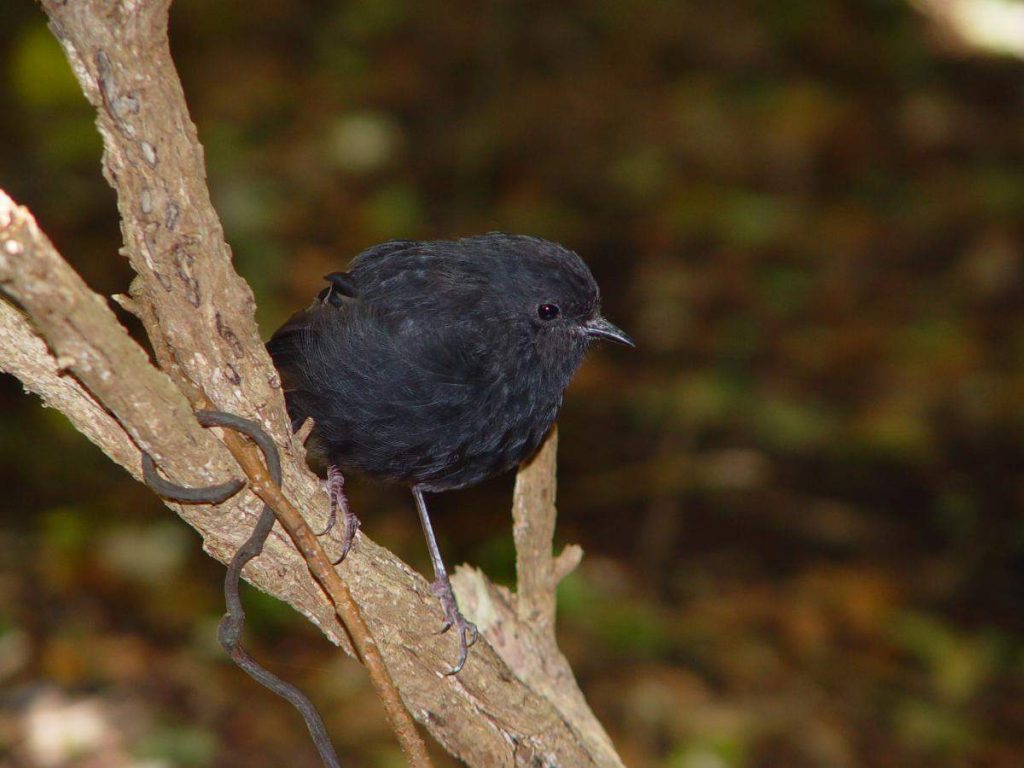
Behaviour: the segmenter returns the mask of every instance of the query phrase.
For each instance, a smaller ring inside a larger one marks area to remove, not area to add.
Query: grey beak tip
[[[586,331],[589,336],[605,339],[626,345],[630,347],[636,347],[635,343],[630,336],[609,321],[602,317],[597,317],[586,324]]]

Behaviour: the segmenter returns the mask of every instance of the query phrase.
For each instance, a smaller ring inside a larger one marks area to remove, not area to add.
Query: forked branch
[[[143,320],[160,368],[131,340],[101,297],[92,293],[42,236],[27,211],[0,197],[0,291],[0,364],[67,417],[114,460],[139,477],[140,446],[155,457],[163,472],[182,485],[202,486],[242,476],[287,519],[288,536],[275,529],[263,554],[245,569],[246,579],[298,609],[350,654],[353,647],[337,618],[346,588],[365,619],[373,644],[409,711],[449,752],[473,766],[551,765],[570,766],[620,766],[621,762],[584,700],[553,638],[554,585],[578,556],[577,549],[552,560],[554,446],[550,445],[520,479],[516,508],[522,601],[477,575],[457,577],[460,600],[484,634],[461,673],[446,678],[456,639],[435,633],[440,621],[427,581],[362,534],[339,570],[330,569],[301,517],[321,526],[328,504],[319,482],[306,468],[301,442],[291,435],[277,377],[255,327],[252,291],[236,273],[206,186],[202,153],[168,49],[166,0],[43,0],[43,6],[86,95],[96,108],[104,145],[103,170],[117,194],[126,254],[138,276],[123,302]],[[251,493],[241,493],[219,506],[171,506],[203,536],[205,550],[226,563],[256,521],[261,506]],[[193,410],[210,406],[260,422],[281,449],[284,477],[283,494],[264,482],[240,438],[225,435],[223,443],[194,420]],[[545,496],[528,494],[532,476],[548,488]],[[488,618],[472,608],[495,612]]]

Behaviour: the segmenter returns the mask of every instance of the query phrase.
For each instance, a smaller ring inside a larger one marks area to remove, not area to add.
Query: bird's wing
[[[303,362],[310,344],[318,334],[318,327],[322,325],[325,314],[345,311],[344,305],[339,307],[332,304],[330,289],[325,289],[308,307],[293,314],[281,327],[277,329],[267,342],[266,347],[281,377],[282,388],[287,392],[305,386],[303,377],[305,368]]]
[[[360,295],[359,285],[354,273],[358,267],[365,275],[362,283],[367,284],[370,273],[383,270],[400,271],[402,267],[392,257],[417,245],[418,241],[406,240],[392,240],[374,246],[363,251],[352,261],[352,270],[345,272],[333,272],[323,278],[331,284],[322,290],[307,308],[295,313],[275,332],[267,343],[268,349],[284,351],[286,346],[294,341],[294,335],[308,332],[328,304],[339,309]]]
[[[471,409],[500,377],[492,346],[508,335],[500,320],[482,306],[482,287],[461,281],[456,286],[449,268],[438,254],[414,241],[390,241],[363,252],[352,264],[350,272],[327,276],[331,283],[308,308],[294,315],[274,334],[267,345],[297,419],[303,410],[329,409],[342,418],[341,410],[354,414],[392,412],[396,418],[411,419],[410,411],[433,407]]]

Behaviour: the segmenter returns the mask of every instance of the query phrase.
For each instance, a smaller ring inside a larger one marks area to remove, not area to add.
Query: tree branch
[[[0,232],[4,233],[0,255],[0,286],[30,315],[56,356],[59,370],[69,372],[109,411],[138,447],[147,452],[178,481],[192,485],[210,485],[223,481],[234,470],[215,438],[199,425],[187,400],[169,378],[150,365],[146,352],[130,337],[103,299],[89,289],[40,231],[32,215],[0,191]],[[195,467],[181,458],[198,453],[210,456],[212,461]]]
[[[61,365],[25,317],[11,304],[0,299],[0,349],[4,350],[0,358],[0,372],[11,374],[21,381],[26,390],[38,395],[46,406],[57,409],[69,419],[74,427],[117,463],[125,467],[134,467],[136,479],[140,478],[139,451],[115,419],[103,409],[76,379],[65,374]]]
[[[513,502],[514,536],[517,560],[517,593],[511,594],[507,589],[490,583],[480,570],[461,567],[452,579],[464,608],[476,622],[481,633],[518,678],[543,695],[576,730],[579,740],[600,765],[619,765],[618,757],[608,736],[589,708],[567,661],[558,648],[555,635],[555,609],[557,584],[580,562],[583,552],[579,545],[568,545],[557,558],[553,556],[552,543],[557,512],[555,507],[557,430],[553,430],[536,455],[521,467],[517,475]]]
[[[260,421],[282,449],[285,498],[315,524],[323,523],[328,505],[319,481],[306,469],[302,445],[291,435],[278,380],[255,327],[252,291],[236,273],[206,186],[202,153],[169,52],[166,33],[168,0],[77,0],[73,3],[42,2],[85,94],[95,106],[104,143],[103,170],[118,196],[126,254],[138,275],[126,304],[142,319],[160,365],[158,370],[124,331],[101,297],[92,294],[43,237],[27,212],[7,201],[0,216],[0,285],[28,315],[34,330],[19,311],[0,300],[0,366],[68,415],[80,430],[138,478],[140,445],[176,480],[185,485],[208,485],[238,475],[238,468],[223,443],[197,425],[191,410],[210,406]],[[543,633],[522,618],[512,596],[476,575],[472,587],[485,601],[459,593],[465,609],[486,634],[458,676],[443,675],[455,652],[456,638],[436,634],[442,616],[427,581],[361,533],[340,570],[407,708],[447,750],[472,766],[554,765],[575,766],[622,764],[585,703],[553,638],[553,588],[566,560],[550,560],[554,483],[551,475],[549,502],[522,501],[522,516],[551,514],[530,536],[530,548],[539,554],[546,536],[548,565],[533,555],[519,559],[525,569],[532,558],[543,569],[534,588],[522,577],[524,615],[545,615]],[[336,584],[317,585],[289,539],[275,529],[262,556],[245,568],[246,579],[298,609],[350,653],[352,647],[335,615]],[[243,493],[218,506],[170,506],[202,534],[206,551],[226,563],[253,525],[261,507],[251,494]],[[472,605],[496,609],[505,639],[499,639]],[[517,656],[540,652],[539,667],[510,663]]]

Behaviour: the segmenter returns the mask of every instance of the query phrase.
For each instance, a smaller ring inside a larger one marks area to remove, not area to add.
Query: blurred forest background
[[[560,639],[592,704],[629,765],[689,768],[1024,766],[1024,60],[964,43],[916,6],[894,0],[544,3],[381,0],[229,3],[177,0],[172,10],[172,46],[207,157],[210,184],[240,271],[255,288],[264,337],[362,248],[391,237],[444,237],[506,229],[561,240],[588,260],[603,289],[606,314],[638,339],[638,350],[600,347],[571,388],[561,420],[559,541],[582,543],[588,555],[560,592]],[[318,766],[295,712],[236,671],[216,645],[223,568],[203,554],[192,531],[8,376],[0,389],[0,766]],[[34,212],[43,228],[97,291],[121,293],[129,283],[112,192],[101,177],[94,118],[34,3],[6,0],[0,13],[0,185]],[[364,674],[289,608],[249,590],[250,648],[318,701],[346,765],[381,768],[403,764]],[[447,561],[480,564],[494,579],[512,578],[510,477],[432,501]],[[426,573],[429,565],[409,494],[354,480],[349,486],[366,533]],[[944,6],[1016,9],[1022,4],[951,0]]]

